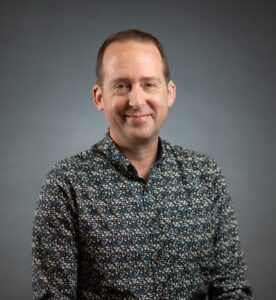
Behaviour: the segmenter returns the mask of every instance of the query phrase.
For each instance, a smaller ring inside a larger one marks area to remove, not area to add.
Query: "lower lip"
[[[135,122],[143,122],[148,120],[150,116],[151,115],[143,115],[141,116],[127,116],[127,119],[131,120]]]

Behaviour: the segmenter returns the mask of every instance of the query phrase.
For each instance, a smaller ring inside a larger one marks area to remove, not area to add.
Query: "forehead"
[[[161,55],[156,45],[151,42],[141,42],[135,41],[129,40],[131,41],[118,42],[114,42],[109,45],[106,49],[103,57],[103,61],[102,65],[103,69],[103,74],[109,74],[119,72],[130,72],[132,71],[138,73],[143,72],[163,72],[163,63]]]

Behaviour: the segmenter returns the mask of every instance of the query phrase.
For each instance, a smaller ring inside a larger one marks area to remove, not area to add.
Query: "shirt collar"
[[[109,132],[107,132],[107,133],[104,137],[100,142],[96,144],[96,150],[100,152],[102,155],[106,157],[111,164],[115,166],[118,170],[127,174],[129,174],[130,171],[134,169],[129,160],[126,158],[124,156],[120,151],[115,143],[110,136]],[[158,165],[164,158],[165,147],[163,146],[163,142],[161,138],[159,136],[158,148],[157,159],[155,163],[154,162],[154,166]]]

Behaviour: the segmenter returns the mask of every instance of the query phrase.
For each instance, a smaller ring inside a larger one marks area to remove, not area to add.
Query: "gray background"
[[[107,128],[103,116],[91,105],[90,88],[95,80],[94,72],[96,52],[101,43],[110,33],[127,28],[140,28],[158,36],[167,50],[170,62],[172,75],[177,85],[177,99],[161,135],[174,143],[206,153],[218,161],[226,177],[238,218],[242,248],[245,252],[248,265],[248,275],[254,290],[256,299],[276,299],[275,286],[275,243],[275,171],[275,106],[276,1],[125,1],[121,0],[111,1],[9,1],[0,1],[0,53],[1,69],[0,73],[1,127],[1,199],[0,224],[1,236],[0,259],[0,299],[31,299],[31,235],[34,209],[40,187],[48,170],[59,160],[89,147],[103,136]]]

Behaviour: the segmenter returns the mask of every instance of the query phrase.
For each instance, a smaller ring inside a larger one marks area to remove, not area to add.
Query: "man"
[[[175,99],[176,87],[171,79],[166,55],[159,41],[150,34],[136,30],[127,30],[110,36],[99,50],[97,62],[97,82],[92,89],[95,106],[103,112],[109,126],[108,134],[90,149],[57,164],[48,174],[41,192],[36,212],[33,234],[33,290],[35,299],[205,299],[208,294],[209,299],[252,299],[251,290],[244,276],[246,269],[239,243],[236,220],[227,191],[224,178],[215,162],[204,155],[172,145],[159,137],[160,130]]]

